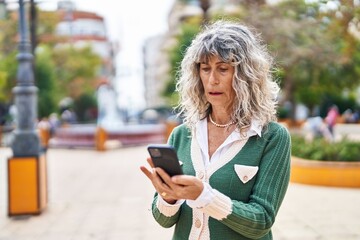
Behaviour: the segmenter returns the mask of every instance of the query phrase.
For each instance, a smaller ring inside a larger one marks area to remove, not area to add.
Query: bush
[[[97,116],[97,101],[94,95],[92,94],[84,93],[74,101],[74,106],[78,122],[85,123],[96,122]]]
[[[336,161],[360,161],[360,142],[356,142],[345,138],[342,141],[331,143],[322,138],[316,138],[310,142],[306,141],[302,136],[292,135],[292,155],[298,157],[311,160]]]

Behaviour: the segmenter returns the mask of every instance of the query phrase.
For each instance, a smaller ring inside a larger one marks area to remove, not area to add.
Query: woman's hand
[[[193,176],[185,175],[179,175],[171,177],[161,168],[154,168],[151,158],[146,159],[153,170],[153,171],[148,170],[146,167],[142,166],[140,168],[145,175],[149,178],[157,192],[158,192],[167,203],[173,204],[180,199],[186,199],[195,200],[201,193],[204,187],[202,182],[197,178]]]
[[[168,196],[167,193],[168,192],[172,191],[171,190],[167,184],[163,181],[157,173],[151,158],[147,158],[147,161],[152,169],[153,170],[150,170],[147,168],[143,166],[140,167],[141,171],[146,175],[151,182],[158,194],[161,195],[164,200],[170,204],[174,204],[178,199],[170,198],[169,194]]]

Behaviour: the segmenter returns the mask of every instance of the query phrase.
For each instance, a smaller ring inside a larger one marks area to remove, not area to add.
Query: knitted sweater
[[[213,200],[203,208],[192,209],[185,202],[179,207],[172,207],[158,204],[158,195],[155,194],[152,210],[155,219],[162,227],[171,227],[175,225],[173,240],[198,239],[226,240],[245,239],[272,239],[271,228],[287,189],[290,173],[290,136],[285,127],[273,122],[263,129],[262,137],[256,136],[245,138],[233,144],[222,159],[207,170],[202,162],[200,149],[196,140],[192,140],[189,129],[184,125],[176,126],[169,139],[169,144],[173,145],[176,149],[185,174],[196,176],[212,187]]]

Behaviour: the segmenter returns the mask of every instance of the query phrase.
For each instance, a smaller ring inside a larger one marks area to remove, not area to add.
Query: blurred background
[[[278,121],[289,129],[292,139],[292,158],[291,183],[274,229],[275,239],[360,239],[359,207],[360,195],[360,4],[359,0],[136,0],[129,1],[89,0],[58,1],[54,0],[0,0],[0,239],[22,240],[77,239],[155,239],[170,239],[172,229],[165,231],[156,224],[149,211],[153,189],[137,167],[143,165],[147,156],[145,145],[149,143],[164,143],[173,127],[183,122],[173,109],[179,100],[175,88],[176,72],[186,49],[203,24],[219,19],[237,20],[255,28],[267,45],[276,62],[272,72],[282,88],[279,96]],[[29,202],[29,198],[22,195],[30,188],[37,189],[38,185],[43,187],[38,191],[48,197],[37,214],[50,205],[41,217],[1,218],[10,212],[9,205],[14,205],[9,196],[12,189],[20,189],[19,205]],[[16,167],[13,172],[9,163],[19,163],[19,157],[28,156],[27,149],[34,150],[34,162],[49,162],[48,166],[36,171],[25,166],[22,170],[32,172],[40,184],[28,187],[27,174],[18,174]],[[14,89],[32,87],[32,83],[37,89],[36,97],[22,94]],[[19,26],[20,1],[24,3],[25,30]],[[32,130],[40,139],[40,149],[29,134]],[[17,185],[9,180],[14,174],[24,181]],[[29,44],[29,56],[24,46],[20,47],[23,37]],[[22,74],[23,60],[28,62],[27,74]],[[25,78],[34,73],[34,81]]]
[[[38,118],[56,119],[61,122],[82,123],[97,123],[109,127],[132,123],[159,121],[167,118],[172,114],[171,109],[177,102],[177,95],[174,91],[176,70],[186,48],[203,23],[217,19],[236,19],[256,28],[261,35],[275,57],[276,66],[273,70],[282,88],[278,117],[300,121],[313,116],[325,117],[329,107],[335,104],[339,109],[340,114],[347,114],[343,121],[357,122],[359,118],[360,89],[359,16],[359,1],[332,1],[300,0],[286,1],[204,0],[131,1],[100,4],[96,1],[79,0],[75,1],[30,0],[25,2],[34,64],[35,84],[38,88]],[[16,82],[16,60],[18,32],[17,0],[0,0],[0,58],[0,102],[1,124],[7,128],[13,124],[16,112],[12,90]]]

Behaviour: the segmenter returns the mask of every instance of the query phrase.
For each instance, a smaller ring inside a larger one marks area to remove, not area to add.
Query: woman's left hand
[[[178,175],[171,177],[162,169],[160,168],[156,168],[155,170],[164,181],[168,188],[163,190],[165,191],[167,197],[175,199],[185,199],[194,200],[200,195],[204,188],[203,184],[201,180],[193,176],[187,175]]]

